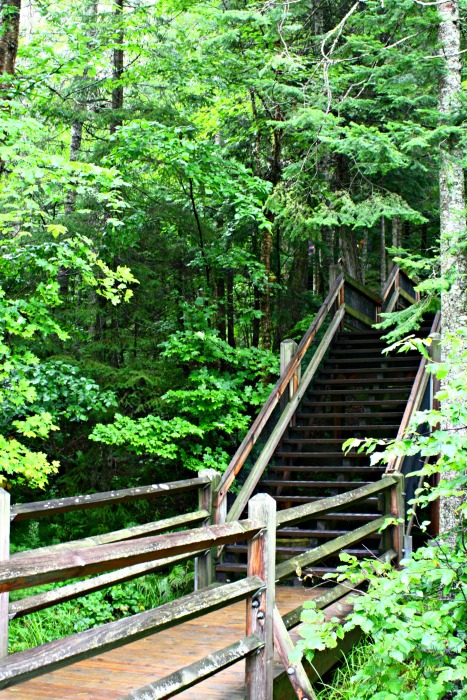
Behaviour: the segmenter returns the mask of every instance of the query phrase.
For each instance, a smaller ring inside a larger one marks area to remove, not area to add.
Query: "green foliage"
[[[161,408],[165,414],[173,414],[171,418],[150,415],[143,418],[134,419],[117,414],[114,423],[96,425],[89,438],[112,445],[124,446],[138,454],[156,455],[165,459],[176,459],[186,468],[197,471],[203,468],[213,467],[223,472],[229,461],[229,453],[235,445],[235,437],[245,431],[251,419],[250,411],[262,404],[270,391],[270,386],[264,384],[264,378],[277,369],[277,358],[271,353],[254,348],[243,348],[235,349],[219,338],[218,333],[205,326],[204,330],[187,329],[173,334],[170,340],[164,343],[163,356],[176,363],[187,375],[183,388],[170,390],[162,397]]]
[[[111,587],[30,615],[23,619],[13,620],[9,627],[9,652],[13,653],[46,643],[54,640],[157,607],[189,592],[193,579],[193,573],[185,566],[177,565],[166,575],[150,575]],[[55,584],[29,589],[29,594],[34,595],[66,584]]]

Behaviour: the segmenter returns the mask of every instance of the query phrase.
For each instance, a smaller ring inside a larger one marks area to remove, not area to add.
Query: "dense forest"
[[[21,492],[49,482],[48,491],[69,493],[157,479],[205,467],[224,468],[278,371],[278,344],[286,337],[299,338],[322,301],[329,285],[329,265],[337,262],[350,275],[379,291],[397,249],[408,249],[426,277],[437,276],[440,221],[439,176],[443,144],[450,140],[460,149],[465,141],[463,106],[441,118],[437,99],[446,61],[439,46],[437,4],[403,0],[356,2],[206,2],[133,0],[64,2],[4,0],[1,7],[3,27],[0,56],[3,73],[1,127],[1,308],[3,408],[1,422],[1,471]]]
[[[466,98],[467,0],[102,0],[0,0],[0,486],[10,489],[15,503],[189,478],[206,467],[224,471],[279,374],[279,346],[285,338],[299,340],[315,316],[338,269],[379,295],[396,260],[416,282],[422,300],[383,326],[397,325],[389,343],[417,329],[424,313],[441,308],[443,359],[430,370],[442,381],[441,406],[425,414],[400,443],[385,443],[389,454],[426,456],[417,504],[425,506],[441,495],[441,531],[451,530],[451,539],[419,550],[400,572],[385,562],[360,563],[348,557],[350,581],[361,582],[362,568],[372,587],[345,624],[371,635],[373,647],[364,646],[348,695],[336,694],[349,700],[443,700],[466,697],[467,548],[465,542],[467,475],[466,213],[464,172],[467,161]],[[193,576],[189,567],[175,567],[168,576],[97,593],[23,626],[9,627],[13,652],[153,606],[187,589]],[[70,540],[160,517],[154,505],[104,508],[84,519],[72,513],[50,525],[20,524],[13,537],[12,551]],[[299,654],[335,645],[342,630],[315,611],[307,611],[308,632]],[[409,343],[428,358],[430,342]],[[186,505],[183,494],[176,499],[177,513]],[[438,472],[451,477],[436,487]]]

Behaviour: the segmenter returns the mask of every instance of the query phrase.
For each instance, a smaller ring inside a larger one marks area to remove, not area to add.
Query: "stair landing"
[[[245,635],[245,602],[241,602],[174,628],[38,678],[0,692],[0,700],[117,700],[148,684],[238,640]],[[177,696],[183,700],[205,699],[216,700],[244,700],[244,660]],[[300,587],[276,587],[276,602],[282,615],[323,593],[323,587],[308,589]],[[329,607],[325,613],[329,616],[341,616],[351,609],[349,605],[342,601]],[[277,657],[275,663],[275,676],[284,670]],[[296,627],[291,633],[293,641],[299,638]]]

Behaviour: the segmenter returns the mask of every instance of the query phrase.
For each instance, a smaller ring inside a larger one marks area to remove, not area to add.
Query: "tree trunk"
[[[349,276],[358,281],[362,281],[361,276],[361,266],[359,263],[359,259],[357,241],[355,234],[346,227],[341,225],[340,230],[340,244],[343,269]]]
[[[380,262],[381,282],[381,289],[383,289],[385,283],[387,278],[386,265],[386,234],[385,219],[383,215],[381,218],[380,241],[380,250],[381,258]]]
[[[113,81],[115,81],[115,85],[112,91],[112,111],[120,111],[123,106],[123,101],[124,95],[123,90],[123,86],[121,82],[124,70],[124,56],[123,43],[124,39],[123,20],[124,0],[115,0],[115,17],[118,26],[116,40],[118,47],[113,49]],[[122,125],[122,121],[121,116],[112,117],[110,128],[110,134],[115,133],[117,127]]]
[[[229,269],[227,273],[227,342],[232,348],[236,348],[235,333],[235,326],[234,303],[234,275],[233,270]]]
[[[14,75],[18,48],[21,5],[21,0],[0,0],[0,73],[5,74]]]
[[[467,261],[463,247],[459,245],[465,238],[466,219],[465,214],[465,187],[461,148],[457,137],[443,140],[440,151],[440,171],[439,175],[440,203],[441,272],[451,284],[449,290],[442,293],[441,305],[442,321],[442,337],[456,330],[465,318],[467,309]],[[439,111],[448,118],[457,112],[461,105],[460,99],[461,87],[460,31],[459,8],[457,0],[450,0],[439,5],[440,22],[438,38],[445,64],[439,87]],[[440,532],[450,532],[459,520],[455,510],[459,505],[459,499],[442,499],[440,506]],[[452,373],[445,378],[446,384],[454,378]],[[443,474],[444,478],[450,478],[453,474]],[[453,426],[443,424],[445,429]]]

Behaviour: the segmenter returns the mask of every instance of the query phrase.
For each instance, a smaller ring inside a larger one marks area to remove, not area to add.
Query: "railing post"
[[[5,561],[9,559],[10,549],[10,494],[5,490],[0,488],[0,561]],[[0,596],[0,659],[8,655],[8,626],[9,620],[8,616],[9,594],[3,592]]]
[[[207,477],[210,479],[209,483],[204,485],[199,489],[198,496],[198,506],[200,510],[207,510],[209,514],[202,526],[213,524],[214,509],[213,508],[213,499],[220,481],[221,474],[213,469],[208,469],[200,472],[199,477]],[[203,554],[195,559],[195,590],[208,586],[213,582],[214,568],[212,550],[208,550]]]
[[[395,519],[401,519],[402,522],[387,527],[383,532],[382,542],[384,552],[392,548],[396,553],[396,564],[398,564],[403,557],[405,522],[405,505],[403,488],[404,486],[404,476],[400,473],[395,472],[387,475],[389,477],[393,477],[397,478],[397,483],[390,489],[385,492],[384,497],[384,514]]]
[[[282,341],[280,347],[280,372],[281,376],[292,359],[297,351],[298,345],[294,340],[288,339]],[[281,411],[285,410],[287,403],[292,399],[298,388],[301,378],[301,366],[299,364],[290,381],[288,392],[286,390],[281,398],[280,403]],[[290,424],[292,427],[295,423],[295,417],[292,417]]]
[[[264,646],[255,654],[247,657],[245,670],[246,674],[246,700],[272,700],[273,692],[274,643],[273,630],[273,614],[275,603],[275,555],[276,533],[276,503],[272,497],[266,494],[258,494],[249,501],[248,517],[264,522],[264,530],[254,539],[248,542],[248,576],[259,576],[264,582],[264,586],[257,594],[247,599],[247,624],[246,635],[256,634],[263,640]]]

